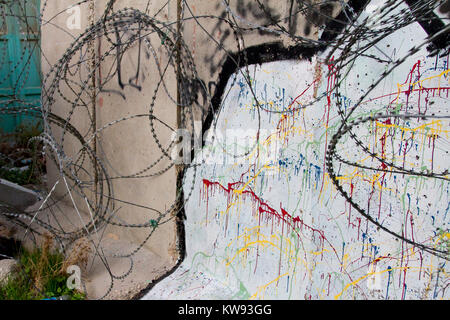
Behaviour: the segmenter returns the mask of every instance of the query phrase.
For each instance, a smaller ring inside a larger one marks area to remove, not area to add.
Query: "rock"
[[[40,198],[38,194],[32,190],[23,187],[11,182],[4,179],[0,179],[0,201],[18,209],[23,210],[28,207],[36,203]]]
[[[11,259],[3,259],[5,260],[0,260],[0,283],[2,283],[7,280],[10,275],[15,271],[17,266],[17,262],[15,260]]]

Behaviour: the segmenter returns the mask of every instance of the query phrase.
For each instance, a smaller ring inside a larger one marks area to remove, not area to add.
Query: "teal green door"
[[[27,108],[39,107],[40,103],[41,88],[39,26],[40,0],[2,0],[0,3],[0,111],[0,123],[1,133],[11,133],[20,125],[35,125],[39,123],[39,118],[30,116],[23,112],[3,112],[6,110],[19,110],[23,111]]]

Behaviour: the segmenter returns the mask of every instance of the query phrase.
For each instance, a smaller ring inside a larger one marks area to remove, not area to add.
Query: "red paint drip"
[[[303,219],[298,216],[294,217],[285,210],[280,203],[280,212],[279,212],[254,193],[249,187],[239,192],[244,198],[249,196],[255,205],[255,211],[258,215],[259,225],[262,218],[266,223],[271,222],[273,227],[275,220],[280,226],[280,223],[287,226],[288,230],[294,231],[301,240],[300,234],[298,230],[302,231],[304,229],[310,230],[313,235],[313,240],[316,235],[318,235],[320,240],[320,244],[323,248],[325,241],[332,249],[340,262],[340,258],[337,252],[330,242],[325,236],[323,231],[304,223]],[[227,206],[230,204],[236,192],[238,186],[244,185],[242,181],[230,183],[226,187],[218,182],[211,181],[203,178],[203,183],[206,189],[206,197],[209,197],[210,190],[216,188],[227,194]]]

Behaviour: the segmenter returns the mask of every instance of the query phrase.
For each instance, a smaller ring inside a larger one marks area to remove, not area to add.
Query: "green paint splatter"
[[[158,222],[156,220],[152,219],[150,221],[150,225],[154,228],[156,228],[158,226]]]

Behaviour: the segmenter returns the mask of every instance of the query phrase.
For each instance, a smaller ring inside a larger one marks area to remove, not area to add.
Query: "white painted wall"
[[[381,230],[361,216],[338,192],[325,172],[325,151],[341,121],[337,112],[336,97],[331,94],[327,100],[328,67],[321,62],[325,54],[310,61],[283,61],[250,66],[251,86],[262,106],[277,110],[303,106],[325,93],[321,99],[299,111],[284,114],[257,110],[248,84],[239,72],[229,80],[221,111],[216,115],[217,127],[209,132],[209,139],[215,138],[208,150],[214,150],[217,159],[207,158],[197,170],[189,169],[185,178],[184,189],[187,195],[193,186],[193,193],[186,202],[186,259],[174,273],[159,283],[146,295],[146,299],[448,299],[448,263],[443,259],[414,247]],[[419,243],[435,248],[448,240],[449,180],[361,169],[335,161],[334,167],[344,188],[358,204],[389,229]],[[411,56],[375,87],[352,116],[352,119],[399,108],[400,112],[448,115],[448,58],[429,58],[423,46],[419,52]],[[369,121],[354,131],[368,148],[408,170],[442,172],[448,168],[448,119],[412,119],[391,124]],[[385,65],[368,58],[357,58],[351,69],[343,69],[342,73],[348,72],[340,87],[342,102],[350,108],[385,71]],[[388,36],[367,52],[380,57],[380,50],[393,60],[408,55],[409,48],[422,43],[427,34],[415,23]],[[259,154],[255,151],[236,161],[225,155],[246,149],[243,132],[235,150],[233,141],[224,143],[223,136],[227,129],[244,129],[253,142],[260,127]],[[337,151],[345,158],[373,168],[382,168],[381,163],[370,158],[346,135],[338,142]],[[277,153],[274,159],[265,157],[263,151],[272,148]],[[416,91],[405,93],[411,83]],[[320,67],[320,82],[315,73]],[[416,67],[420,60],[420,77]],[[388,142],[382,145],[384,133]],[[445,231],[439,236],[438,227]],[[434,139],[431,134],[440,136]]]

